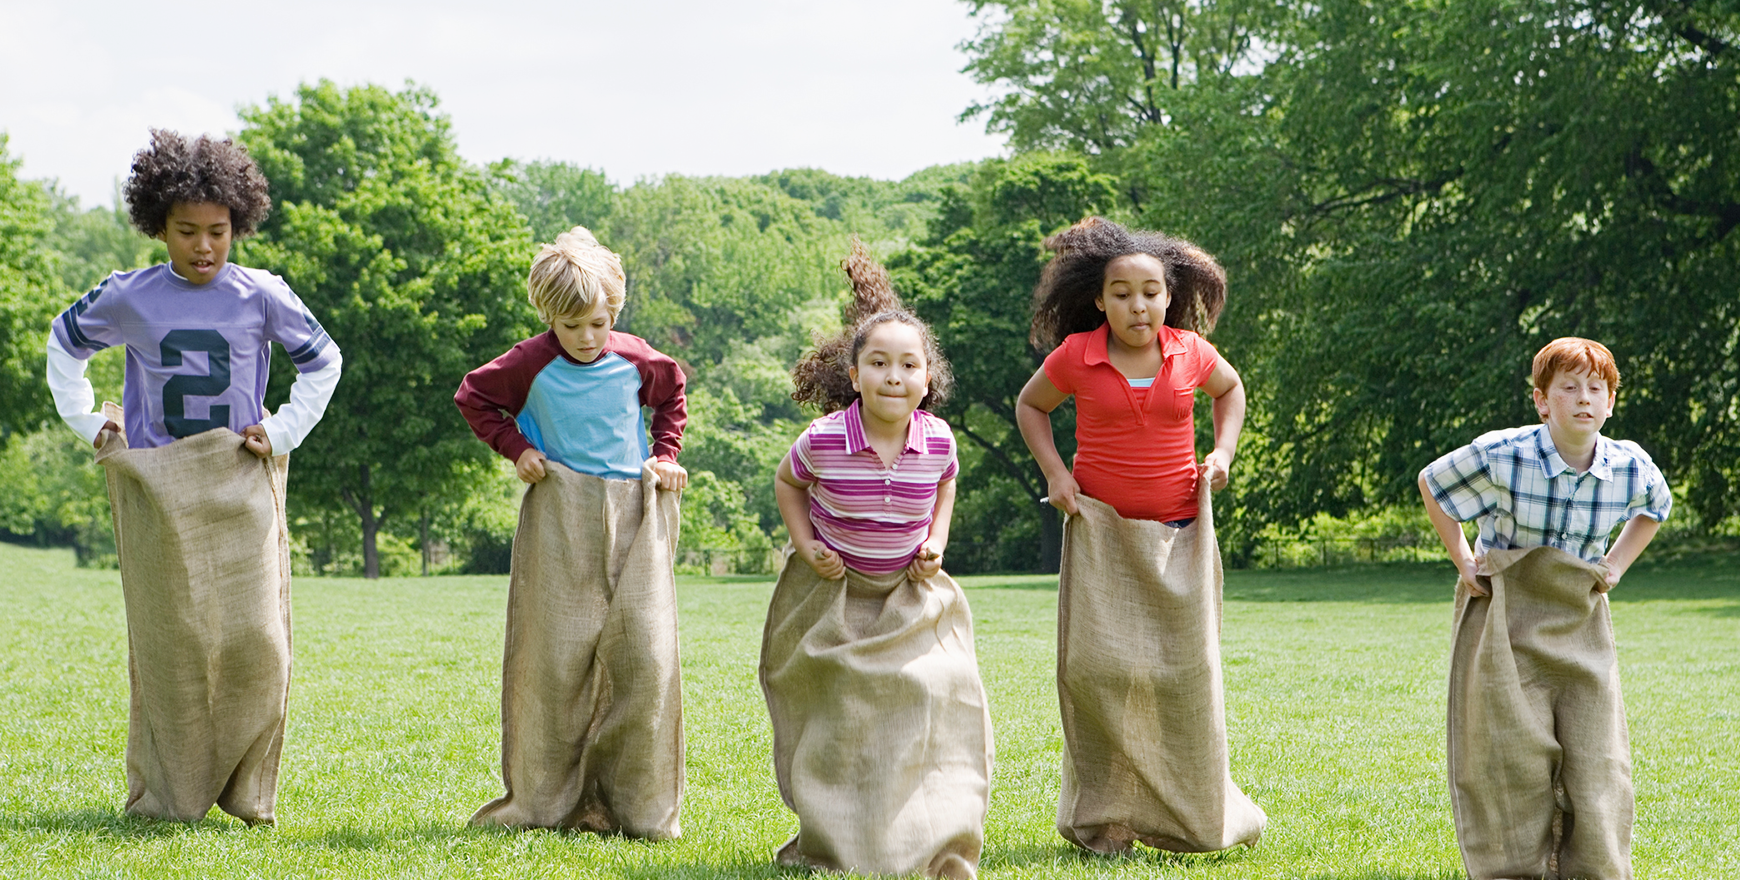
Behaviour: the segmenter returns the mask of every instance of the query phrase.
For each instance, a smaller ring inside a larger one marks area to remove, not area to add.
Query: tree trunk
[[[359,466],[360,487],[354,496],[346,495],[359,516],[362,534],[362,545],[364,565],[364,578],[377,579],[380,575],[378,551],[376,538],[382,519],[376,516],[373,506],[371,486],[371,471],[369,465],[363,464]]]
[[[1048,504],[1041,509],[1041,570],[1046,573],[1060,572],[1061,558],[1062,524],[1060,512]]]
[[[422,564],[421,576],[426,577],[431,575],[432,552],[429,535],[431,519],[430,514],[426,508],[421,514],[420,523],[420,541]]]

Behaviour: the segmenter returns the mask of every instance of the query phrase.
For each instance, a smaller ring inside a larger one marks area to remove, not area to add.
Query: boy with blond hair
[[[1542,424],[1490,432],[1427,465],[1418,479],[1426,511],[1459,574],[1450,680],[1448,758],[1454,819],[1465,865],[1472,878],[1550,877],[1629,878],[1633,798],[1628,740],[1606,595],[1652,540],[1673,505],[1667,482],[1640,445],[1604,437],[1600,431],[1613,412],[1620,379],[1612,354],[1598,342],[1568,336],[1549,343],[1533,358],[1533,398]],[[1460,522],[1479,520],[1477,549],[1470,549]],[[1625,525],[1610,549],[1607,537],[1620,522]]]
[[[467,375],[454,398],[477,436],[510,461],[527,489],[513,546],[502,697],[504,794],[473,815],[474,824],[580,829],[656,839],[678,837],[683,778],[680,681],[673,567],[678,518],[677,497],[688,477],[676,460],[686,419],[683,373],[675,362],[638,337],[611,329],[624,304],[625,282],[619,258],[580,226],[540,249],[527,278],[528,299],[550,328]],[[651,446],[641,407],[651,409]]]

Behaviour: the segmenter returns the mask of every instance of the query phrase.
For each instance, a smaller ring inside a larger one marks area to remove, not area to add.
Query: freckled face
[[[590,363],[598,358],[607,342],[613,321],[607,305],[602,296],[589,313],[582,315],[569,315],[556,318],[550,325],[566,353],[581,363]]]
[[[231,218],[229,207],[220,204],[175,202],[169,210],[165,230],[157,236],[166,244],[173,269],[182,277],[196,285],[203,285],[213,280],[227,261],[232,242]]]
[[[1164,281],[1164,269],[1159,260],[1147,254],[1131,254],[1115,258],[1106,265],[1101,295],[1095,299],[1096,306],[1105,313],[1111,331],[1117,342],[1131,349],[1142,349],[1152,345],[1164,320],[1170,297]]]
[[[1612,415],[1617,393],[1599,375],[1579,370],[1559,370],[1552,378],[1546,391],[1534,389],[1533,396],[1537,411],[1556,437],[1571,440],[1587,440],[1598,434],[1607,419]]]
[[[923,339],[918,329],[898,321],[886,321],[871,331],[850,372],[853,388],[861,394],[863,415],[890,424],[905,424],[923,400],[928,390],[928,364],[924,354]]]

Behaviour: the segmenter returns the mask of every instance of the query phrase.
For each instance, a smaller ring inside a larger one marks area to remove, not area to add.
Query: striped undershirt
[[[814,421],[794,443],[791,454],[792,472],[799,480],[810,483],[810,515],[817,538],[840,554],[847,567],[873,575],[897,571],[909,564],[930,528],[939,483],[954,478],[958,471],[955,442],[947,422],[923,410],[913,412],[904,447],[894,464],[886,467],[865,436],[858,400],[845,409]]]

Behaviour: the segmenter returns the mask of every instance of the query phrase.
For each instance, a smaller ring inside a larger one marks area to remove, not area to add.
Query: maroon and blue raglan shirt
[[[649,457],[675,462],[686,421],[685,376],[675,361],[632,334],[612,331],[602,352],[589,364],[570,358],[552,331],[521,342],[500,357],[466,375],[454,399],[477,436],[514,463],[527,449],[538,448],[546,457],[581,473],[613,479],[640,479],[642,463]],[[651,446],[641,412],[642,406],[651,408]]]

